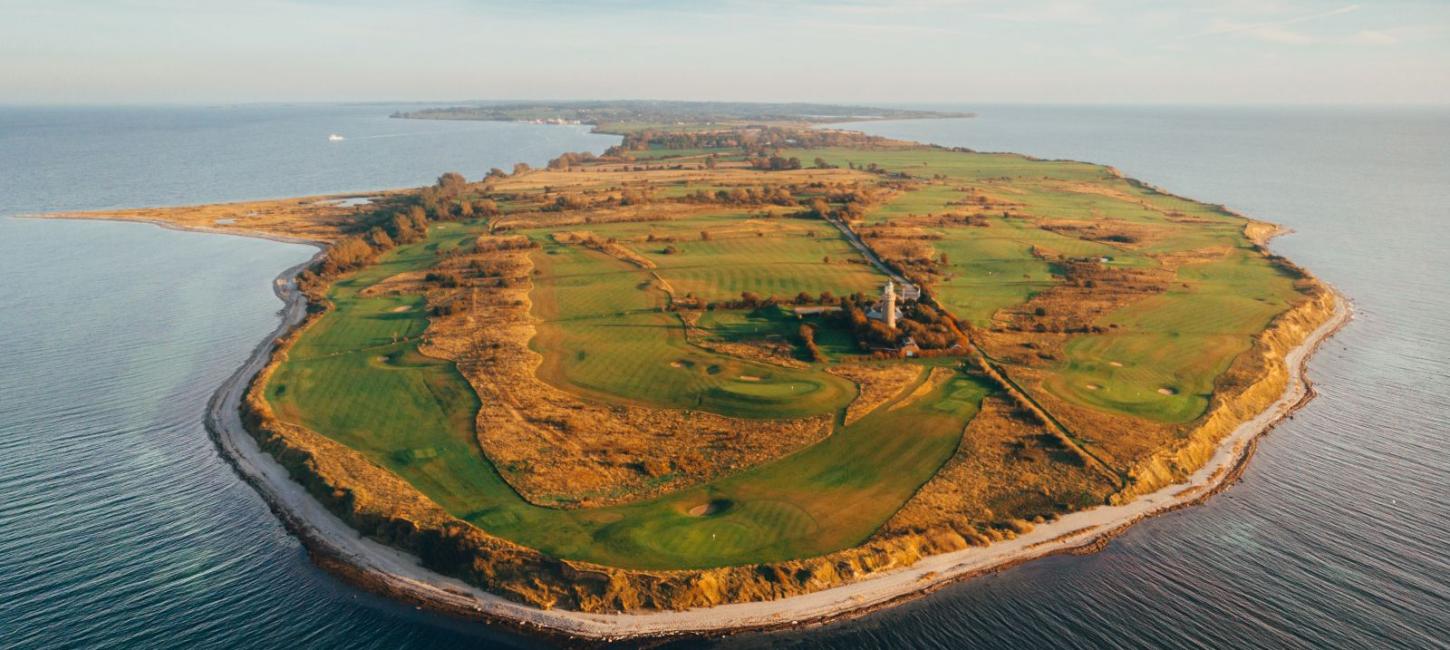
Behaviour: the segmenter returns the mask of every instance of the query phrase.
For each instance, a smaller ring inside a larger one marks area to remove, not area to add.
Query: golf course
[[[759,125],[684,122],[665,128],[623,121],[621,144],[602,153],[564,153],[544,167],[491,171],[480,179],[445,173],[432,187],[381,193],[345,209],[330,199],[244,205],[272,216],[251,225],[220,206],[205,213],[231,229],[326,242],[323,254],[296,278],[309,315],[279,343],[240,407],[253,436],[328,508],[373,539],[417,553],[426,565],[521,602],[594,611],[682,607],[807,594],[947,552],[1004,542],[1067,516],[1184,481],[1242,415],[1262,409],[1287,381],[1282,356],[1333,311],[1333,295],[1307,272],[1266,250],[1273,228],[1225,209],[1163,192],[1098,165],[935,147],[780,120]]]

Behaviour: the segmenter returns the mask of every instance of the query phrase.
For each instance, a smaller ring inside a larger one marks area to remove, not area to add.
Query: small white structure
[[[895,328],[897,319],[896,296],[893,282],[889,279],[885,286],[882,299],[885,318],[885,324],[890,328]]]
[[[867,317],[874,320],[882,320],[888,327],[895,328],[897,321],[901,316],[901,311],[898,305],[897,295],[894,282],[889,279],[883,288],[881,299],[867,311]],[[915,295],[919,295],[919,291],[915,291]]]

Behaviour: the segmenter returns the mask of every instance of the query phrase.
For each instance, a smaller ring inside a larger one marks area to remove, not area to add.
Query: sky
[[[382,0],[0,0],[0,103],[216,103],[287,101],[459,101],[473,99],[686,99],[879,103],[1450,104],[1450,0],[1262,0],[1021,0],[1009,3],[968,0],[606,0],[602,1]]]

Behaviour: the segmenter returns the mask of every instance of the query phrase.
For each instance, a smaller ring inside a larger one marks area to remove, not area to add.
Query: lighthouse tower
[[[888,328],[896,328],[896,295],[893,281],[888,279],[883,292],[883,307],[884,321]]]

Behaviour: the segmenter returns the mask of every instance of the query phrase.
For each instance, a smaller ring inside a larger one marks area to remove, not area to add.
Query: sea
[[[0,388],[0,648],[347,648],[532,647],[541,640],[436,615],[358,591],[316,568],[256,495],[219,456],[201,423],[208,397],[278,321],[270,280],[314,252],[306,246],[116,222],[47,221],[26,217],[47,211],[173,205],[418,186],[452,170],[473,178],[520,161],[539,164],[563,151],[602,151],[618,139],[571,126],[390,119],[404,105],[296,105],[71,107],[0,106]],[[1105,163],[1172,192],[1226,206],[1291,229],[1271,246],[1339,288],[1354,303],[1355,319],[1309,363],[1318,398],[1266,436],[1242,480],[1208,503],[1140,523],[1093,555],[1052,557],[951,586],[901,607],[810,630],[680,643],[684,646],[828,648],[1450,648],[1450,108],[1153,106],[1149,107],[972,105],[976,118],[856,124],[851,129],[945,145]]]

